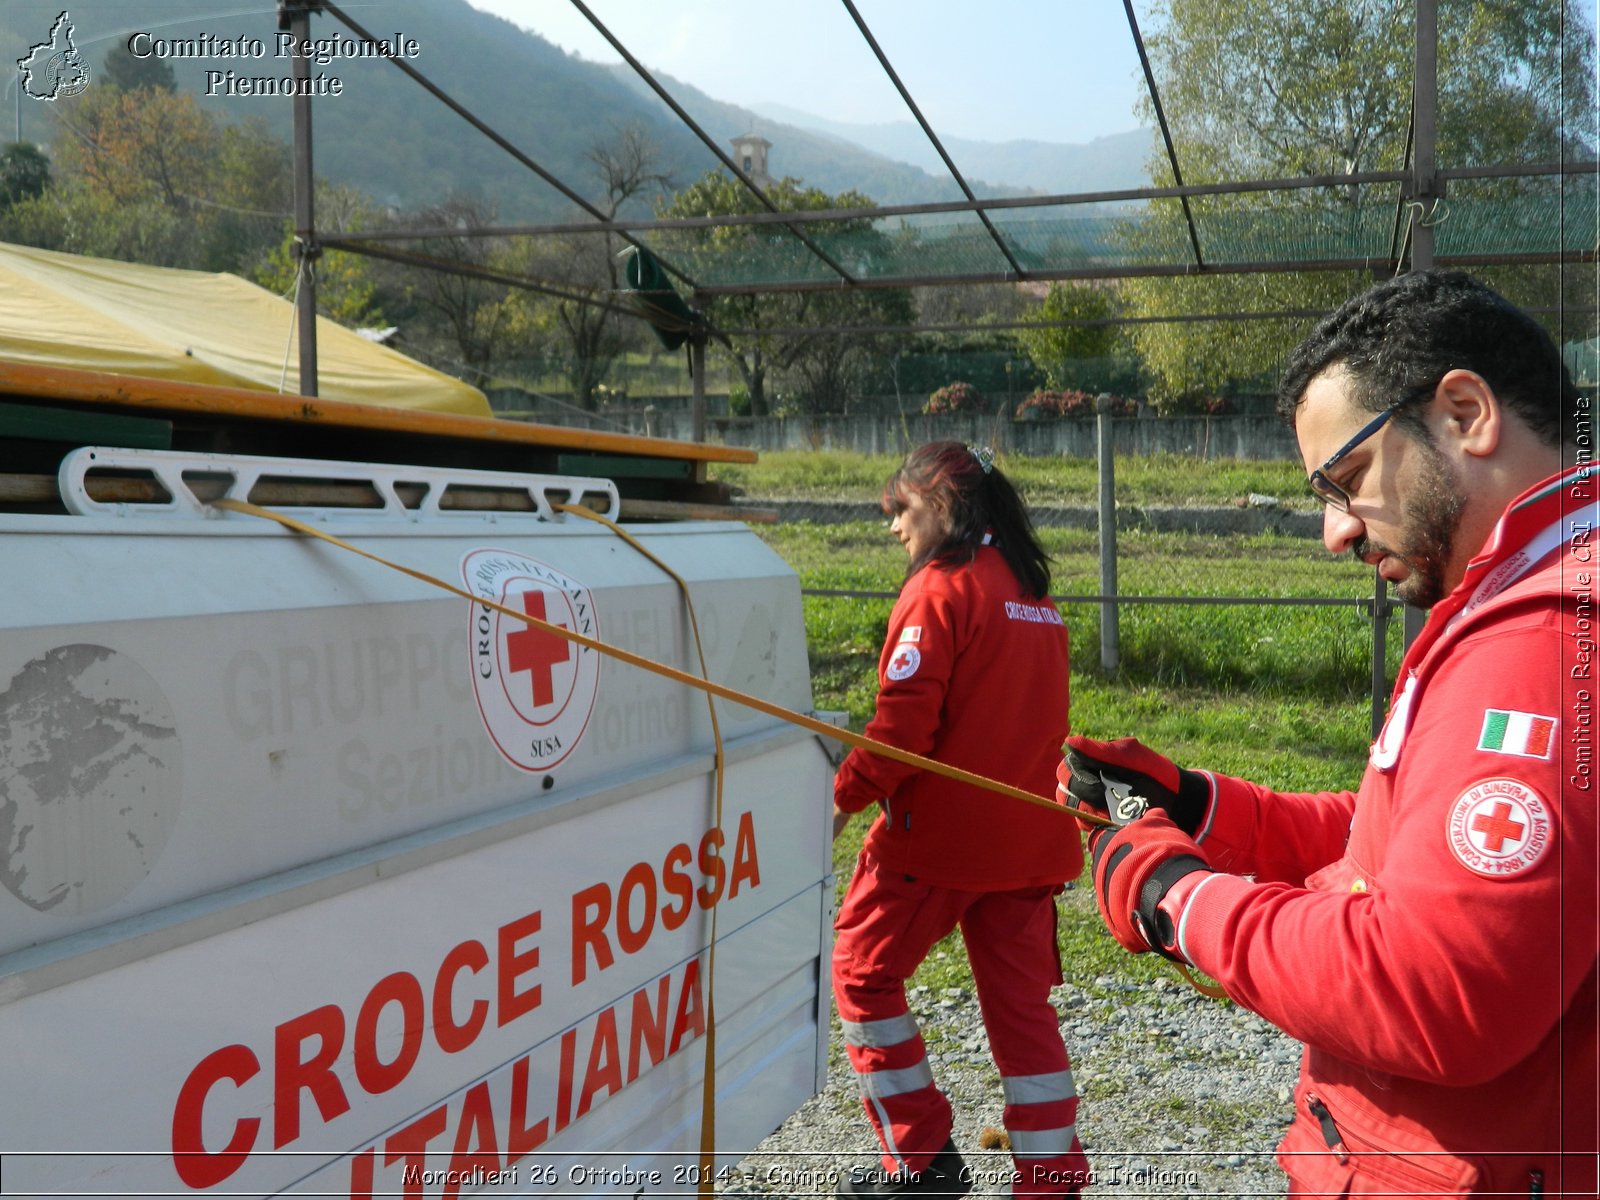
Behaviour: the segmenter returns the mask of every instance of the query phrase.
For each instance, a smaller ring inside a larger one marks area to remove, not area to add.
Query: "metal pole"
[[[314,181],[312,158],[312,118],[310,88],[310,59],[303,55],[296,55],[291,59],[295,91],[293,99],[295,230],[294,254],[297,260],[298,282],[296,296],[299,349],[299,393],[306,396],[318,396],[315,263],[320,253],[315,234],[313,195]],[[311,4],[289,0],[280,0],[279,23],[282,28],[286,17],[289,31],[297,44],[309,38]]]
[[[1437,65],[1437,0],[1417,0],[1413,95],[1414,117],[1414,150],[1411,185],[1414,199],[1422,208],[1411,228],[1411,270],[1427,270],[1434,265],[1433,209],[1440,196],[1436,167]]]
[[[1103,597],[1117,596],[1117,558],[1113,435],[1111,421],[1112,396],[1101,393],[1096,402],[1097,457],[1099,490],[1098,503],[1100,592]],[[1113,598],[1101,603],[1100,644],[1102,669],[1109,674],[1118,670],[1120,660],[1119,606]]]
[[[1437,60],[1437,0],[1417,0],[1413,98],[1415,125],[1412,189],[1414,201],[1421,206],[1411,226],[1411,270],[1428,270],[1434,266],[1434,209],[1440,197],[1440,186],[1436,171]],[[1427,613],[1410,605],[1404,607],[1404,644],[1408,649],[1422,629]]]
[[[706,426],[705,373],[706,336],[698,335],[690,340],[690,359],[692,383],[692,409],[691,416],[692,440],[699,443],[705,440]]]

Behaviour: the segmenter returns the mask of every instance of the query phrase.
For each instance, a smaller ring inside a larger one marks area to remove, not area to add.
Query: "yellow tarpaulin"
[[[288,393],[300,392],[295,311],[291,303],[234,275],[145,266],[0,243],[0,360]],[[491,411],[480,390],[372,342],[330,320],[317,319],[318,395],[325,399],[484,416]]]

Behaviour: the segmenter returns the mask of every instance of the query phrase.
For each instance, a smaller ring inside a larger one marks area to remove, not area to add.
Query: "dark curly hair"
[[[1040,544],[1023,501],[1011,482],[992,464],[992,452],[975,450],[958,441],[935,441],[914,449],[886,483],[882,499],[884,513],[894,516],[904,508],[906,493],[915,491],[942,515],[946,537],[908,565],[907,579],[929,563],[955,565],[973,560],[986,532],[1030,598],[1048,596],[1051,577],[1048,555]]]
[[[1319,323],[1290,356],[1277,392],[1277,413],[1292,426],[1308,385],[1330,367],[1343,366],[1352,380],[1351,399],[1372,412],[1428,397],[1446,373],[1460,367],[1482,376],[1500,401],[1548,445],[1559,445],[1562,413],[1571,409],[1578,395],[1553,338],[1537,320],[1473,277],[1463,273],[1427,269],[1383,281],[1351,299]],[[1414,408],[1400,408],[1394,421],[1426,439],[1423,417]]]

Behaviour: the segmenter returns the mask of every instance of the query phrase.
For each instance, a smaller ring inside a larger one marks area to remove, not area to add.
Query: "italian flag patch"
[[[1557,721],[1551,717],[1515,711],[1489,709],[1485,711],[1484,721],[1477,748],[1489,752],[1548,760],[1552,752]]]

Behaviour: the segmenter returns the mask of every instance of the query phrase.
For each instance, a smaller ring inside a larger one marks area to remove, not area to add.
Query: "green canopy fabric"
[[[643,248],[635,247],[625,263],[626,294],[633,306],[648,323],[665,348],[673,351],[683,344],[695,333],[705,327],[702,315],[686,303],[674,288],[666,271],[655,257]]]

